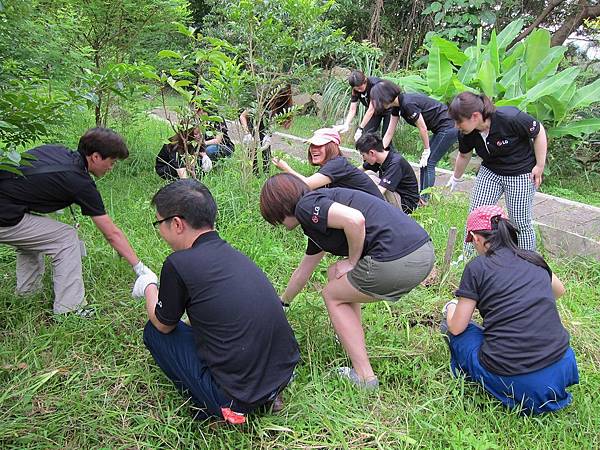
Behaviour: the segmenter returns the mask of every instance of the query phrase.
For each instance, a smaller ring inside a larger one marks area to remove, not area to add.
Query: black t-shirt
[[[393,107],[391,112],[392,116],[397,116],[401,115],[408,124],[415,126],[420,113],[428,129],[434,134],[446,129],[454,128],[454,121],[449,117],[447,106],[436,100],[422,94],[414,93],[405,93],[398,96],[400,107]]]
[[[278,295],[264,273],[246,256],[221,239],[215,230],[201,235],[189,249],[177,251],[168,256],[163,265],[160,278],[159,301],[155,310],[157,319],[168,326],[177,324],[183,313],[187,311],[195,338],[199,354],[206,362],[213,376],[225,393],[244,404],[251,405],[264,401],[274,391],[287,383],[299,358],[299,350],[291,328],[283,312]]]
[[[344,188],[321,188],[304,195],[296,205],[295,214],[305,234],[309,238],[306,254],[310,255],[325,251],[337,256],[348,256],[348,243],[343,229],[327,228],[327,217],[330,206],[335,202],[355,209],[361,212],[365,218],[366,234],[361,258],[368,255],[377,261],[393,261],[409,254],[423,245],[430,240],[429,235],[418,223],[397,208],[383,200],[377,199],[363,192]]]
[[[352,88],[351,98],[351,102],[356,102],[360,101],[367,109],[370,103],[370,92],[373,86],[379,83],[384,80],[377,77],[367,77],[367,84],[366,88],[364,92],[359,92]]]
[[[496,112],[491,116],[490,130],[485,141],[479,132],[475,130],[465,135],[458,133],[459,151],[463,153],[469,153],[474,149],[482,161],[482,165],[499,175],[512,176],[520,175],[531,172],[536,163],[532,141],[540,133],[540,123],[528,114],[512,106],[503,106],[497,108]]]
[[[368,175],[353,165],[344,156],[338,156],[328,161],[318,169],[318,173],[326,176],[331,179],[331,183],[327,187],[339,187],[358,190],[374,195],[378,198],[383,199],[382,195],[378,188]]]
[[[228,134],[228,128],[225,119],[221,117],[222,121],[220,122],[213,122],[211,126],[212,130],[208,130],[205,134],[205,140],[209,140],[215,138],[217,134],[222,133],[223,137],[222,141],[220,145],[227,147],[232,150],[234,150],[234,145],[230,138]]]
[[[551,275],[544,269],[524,260],[505,247],[490,256],[478,256],[466,266],[462,276],[459,288],[454,294],[458,297],[465,297],[476,301],[478,309],[483,319],[484,333],[484,341],[479,352],[480,361],[488,370],[501,375],[519,375],[542,369],[561,359],[569,345],[569,335],[561,323],[551,285]]]
[[[401,197],[402,208],[405,213],[409,214],[415,210],[418,204],[419,198],[419,191],[416,176],[409,162],[398,153],[390,151],[382,164],[377,164],[371,165],[365,162],[362,167],[368,170],[372,170],[378,173],[380,180],[380,186],[381,186],[392,192],[397,192]]]
[[[155,163],[155,172],[161,176],[163,176],[166,172],[169,176],[177,179],[178,177],[176,169],[186,168],[185,154],[179,153],[177,144],[168,143],[170,144],[164,144],[156,158]],[[187,147],[188,154],[193,155],[198,152],[198,148],[196,144],[188,143],[188,149]],[[203,147],[200,151],[204,151]]]
[[[16,226],[22,219],[25,213],[49,213],[65,208],[74,203],[80,206],[82,214],[89,216],[100,216],[106,214],[102,199],[93,180],[87,170],[87,160],[81,153],[72,151],[60,145],[42,145],[26,152],[35,158],[31,160],[32,166],[22,167],[25,172],[30,167],[34,168],[52,166],[56,165],[73,167],[73,170],[40,174],[34,174],[6,179],[0,179],[0,227]]]

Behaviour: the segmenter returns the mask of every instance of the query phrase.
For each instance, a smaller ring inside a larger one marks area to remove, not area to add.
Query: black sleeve
[[[182,316],[189,298],[187,289],[169,258],[167,258],[163,265],[160,276],[160,286],[158,296],[159,300],[155,309],[155,315],[160,322],[166,325],[174,325],[178,323]]]
[[[533,117],[526,113],[521,111],[517,115],[512,118],[511,122],[511,126],[517,135],[521,136],[526,137],[530,139],[534,139],[538,135],[540,131],[540,123]]]
[[[478,272],[482,269],[477,262],[477,258],[466,265],[462,275],[459,287],[455,292],[455,297],[462,297],[474,300],[477,302],[479,299],[479,293]]]
[[[91,217],[106,215],[106,211],[100,194],[94,182],[88,174],[73,172],[64,173],[71,179],[64,184],[67,186],[72,186],[73,202],[80,206],[82,214]]]
[[[397,117],[401,116],[400,115],[400,108],[398,107],[392,107],[391,110],[391,115]]]
[[[354,102],[358,102],[359,100],[359,94],[353,89],[352,88],[351,95],[351,103]]]
[[[326,176],[334,183],[340,179],[347,176],[349,172],[355,166],[350,166],[346,158],[342,157],[336,157],[326,162],[317,172]]]
[[[386,168],[381,174],[380,179],[379,185],[392,192],[396,191],[397,188],[401,181],[404,176],[404,172],[399,160],[393,160]]]
[[[380,166],[378,163],[374,164],[369,164],[366,162],[364,162],[362,167],[363,167],[364,170],[369,170],[373,171],[377,173],[379,172]]]
[[[321,233],[325,233],[327,229],[327,216],[329,208],[334,202],[318,190],[307,194],[301,198],[296,207],[295,211],[295,215],[304,230],[309,229],[314,229]]]
[[[469,141],[468,137],[465,136],[460,133],[459,133],[458,137],[458,141],[459,147],[458,145],[459,152],[464,154],[469,153],[470,153],[474,150],[474,146],[470,145],[469,145],[468,141]]]
[[[415,126],[416,122],[418,118],[421,113],[421,109],[415,103],[409,102],[405,102],[401,108],[402,116],[408,124]]]
[[[305,254],[308,255],[314,255],[319,253],[324,250],[322,250],[311,238],[308,238],[307,246]]]

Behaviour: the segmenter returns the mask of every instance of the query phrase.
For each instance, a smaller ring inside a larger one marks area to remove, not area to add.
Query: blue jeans
[[[434,186],[436,177],[435,170],[437,164],[457,140],[458,136],[458,129],[454,128],[448,128],[432,135],[429,141],[430,145],[430,155],[427,162],[427,167],[420,170],[420,189],[421,191],[430,187]],[[424,193],[422,196],[424,199],[428,199],[429,195]]]
[[[143,335],[144,343],[152,355],[157,364],[183,395],[190,396],[194,403],[200,410],[195,417],[201,419],[211,416],[222,417],[221,407],[229,407],[238,412],[250,412],[237,405],[235,401],[224,393],[213,377],[206,363],[198,353],[191,327],[180,321],[174,330],[168,334],[164,334],[159,331],[148,321],[145,327]]]
[[[233,151],[229,148],[225,146],[218,144],[213,144],[206,146],[205,151],[208,156],[213,160],[222,157],[228,157],[232,155]]]
[[[569,347],[562,358],[558,361],[542,369],[521,375],[505,376],[496,374],[488,370],[480,363],[478,354],[484,338],[483,329],[474,323],[470,323],[463,333],[455,336],[447,332],[451,354],[451,367],[455,376],[459,373],[464,373],[467,379],[481,384],[483,388],[509,408],[519,408],[523,414],[537,414],[559,410],[569,405],[572,401],[572,395],[566,391],[566,387],[579,383],[578,370],[573,350]]]

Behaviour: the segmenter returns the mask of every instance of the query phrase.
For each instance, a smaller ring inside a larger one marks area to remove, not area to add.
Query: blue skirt
[[[562,358],[558,361],[542,369],[522,375],[504,376],[493,373],[481,365],[478,354],[483,341],[483,329],[471,322],[464,332],[456,336],[448,333],[449,343],[451,354],[451,365],[454,376],[463,373],[467,379],[481,384],[483,388],[503,403],[507,407],[520,409],[523,414],[537,414],[559,410],[569,405],[572,400],[572,395],[566,391],[567,387],[579,383],[579,376],[574,351],[569,347]]]

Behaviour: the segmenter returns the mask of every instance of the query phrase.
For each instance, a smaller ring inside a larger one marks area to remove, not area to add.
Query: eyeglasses
[[[176,217],[178,217],[182,219],[184,219],[185,218],[181,215],[174,215],[158,220],[155,221],[151,224],[155,227],[166,221],[170,220]]]

